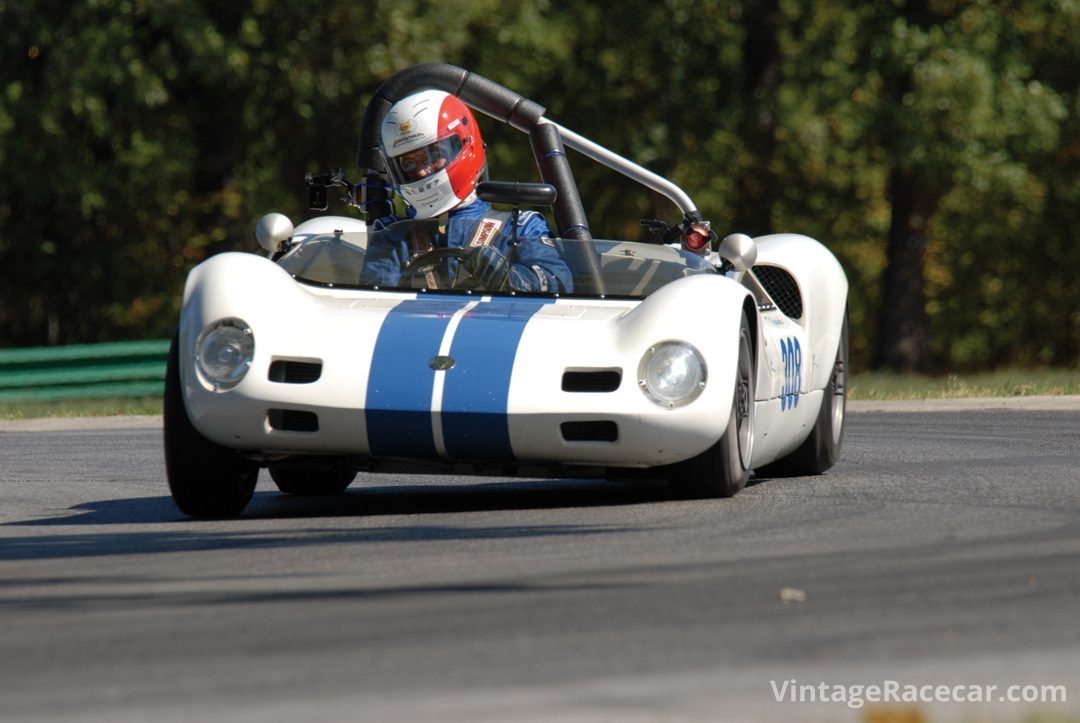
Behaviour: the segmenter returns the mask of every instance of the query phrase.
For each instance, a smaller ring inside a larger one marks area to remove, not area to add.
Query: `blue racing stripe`
[[[495,299],[478,306],[466,313],[455,333],[450,352],[456,363],[447,373],[442,402],[442,425],[446,450],[452,459],[511,459],[513,455],[510,443],[507,412],[510,381],[518,346],[527,323],[543,306],[552,303],[554,299]]]
[[[368,384],[365,416],[370,451],[374,456],[437,457],[431,415],[432,392],[436,373],[429,365],[431,358],[437,355],[441,341],[453,315],[472,300],[442,297],[406,300],[394,307],[385,318],[375,343]]]

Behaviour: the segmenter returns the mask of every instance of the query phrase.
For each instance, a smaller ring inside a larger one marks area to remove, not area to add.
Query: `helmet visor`
[[[462,147],[461,138],[455,134],[420,148],[411,150],[389,159],[391,172],[398,184],[410,183],[421,180],[440,171],[450,165],[460,152]]]

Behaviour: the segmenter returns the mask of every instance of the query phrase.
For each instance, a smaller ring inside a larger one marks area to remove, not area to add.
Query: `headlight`
[[[655,403],[665,407],[672,408],[688,404],[700,394],[706,384],[706,365],[699,352],[691,345],[684,342],[668,341],[653,346],[644,354],[639,366],[639,385],[645,394]]]
[[[196,343],[196,363],[200,372],[207,381],[214,386],[215,391],[224,391],[237,385],[246,374],[252,361],[254,349],[253,333],[246,323],[239,319],[231,318],[214,322],[203,330]]]

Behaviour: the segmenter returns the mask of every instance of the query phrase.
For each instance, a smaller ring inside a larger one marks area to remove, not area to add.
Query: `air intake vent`
[[[560,425],[562,435],[565,441],[572,442],[602,442],[611,443],[617,441],[618,437],[617,425],[610,421],[577,421],[573,422],[565,422]]]
[[[322,364],[318,362],[308,362],[285,360],[278,360],[271,363],[269,371],[269,380],[273,382],[295,384],[308,384],[316,381],[321,377]]]
[[[602,393],[615,391],[619,388],[621,380],[621,370],[602,370],[600,371],[568,371],[564,373],[562,380],[562,390],[568,392]]]
[[[315,413],[305,411],[278,409],[270,409],[268,416],[270,427],[276,430],[299,432],[317,432],[319,428],[318,418]]]
[[[780,310],[786,315],[793,319],[800,319],[803,313],[803,307],[800,290],[793,276],[785,270],[779,267],[764,265],[756,265],[751,268],[754,275],[765,289]]]

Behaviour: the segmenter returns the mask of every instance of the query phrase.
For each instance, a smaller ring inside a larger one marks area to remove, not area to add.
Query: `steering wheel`
[[[440,289],[471,288],[478,286],[481,280],[466,272],[464,280],[460,272],[468,259],[476,253],[480,247],[467,248],[449,247],[441,247],[418,255],[408,262],[402,272],[401,285],[413,286],[414,279],[418,276],[426,276],[424,285],[428,288]],[[442,261],[453,258],[459,261],[459,272],[452,281],[448,278]],[[498,287],[487,289],[493,291],[502,291],[508,282],[507,274],[503,274]]]

